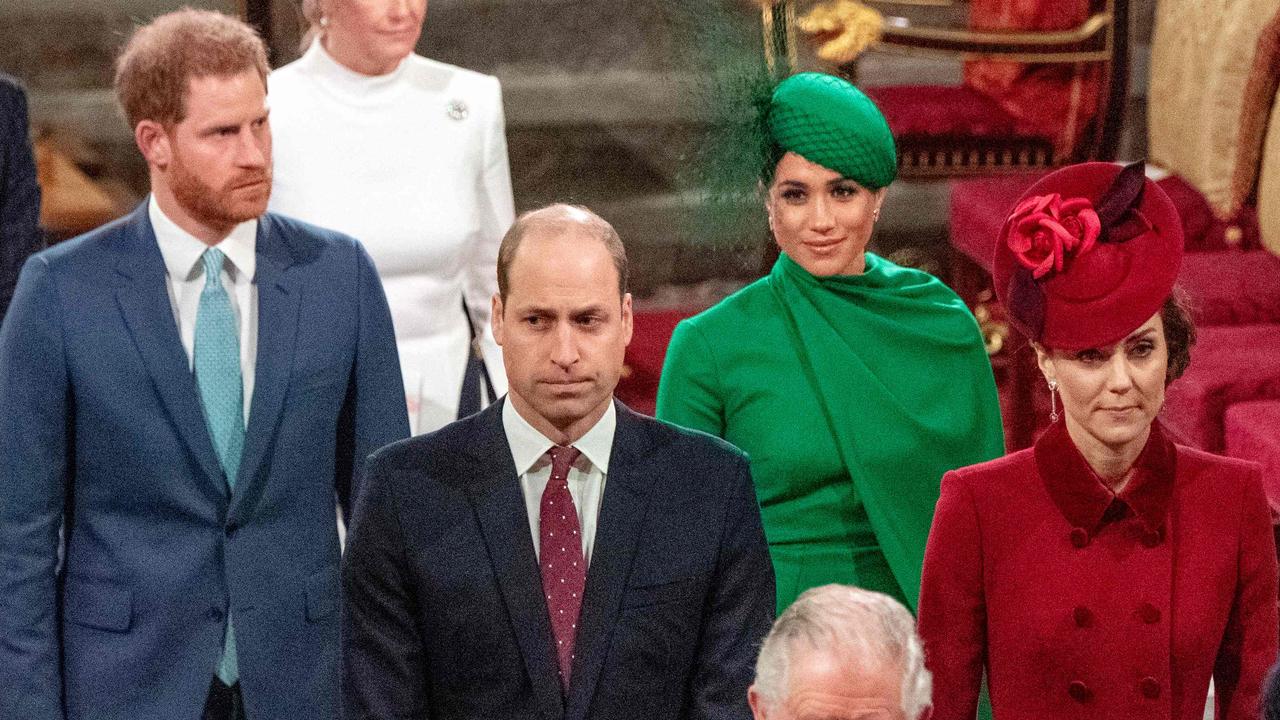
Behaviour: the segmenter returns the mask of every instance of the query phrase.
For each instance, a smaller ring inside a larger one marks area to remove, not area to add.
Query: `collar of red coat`
[[[1063,421],[1052,424],[1035,444],[1034,453],[1039,472],[1052,499],[1064,516],[1073,526],[1083,528],[1092,536],[1100,526],[1107,511],[1115,501],[1120,500],[1139,517],[1149,531],[1160,531],[1163,527],[1172,492],[1175,472],[1176,448],[1164,433],[1159,422],[1153,422],[1147,443],[1135,463],[1135,473],[1120,493],[1114,493],[1102,482],[1073,443]]]

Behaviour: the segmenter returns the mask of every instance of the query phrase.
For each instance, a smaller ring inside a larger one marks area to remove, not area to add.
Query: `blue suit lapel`
[[[294,362],[301,293],[298,281],[285,271],[294,263],[293,255],[280,229],[269,214],[259,218],[256,242],[256,263],[255,280],[258,296],[257,352],[254,373],[254,387],[239,474],[233,495],[228,517],[233,522],[237,519],[240,506],[261,492],[265,457],[277,427]]]
[[[643,462],[652,449],[652,442],[638,417],[622,403],[614,401],[617,407],[617,424],[606,484],[575,642],[575,658],[570,684],[566,719],[585,718],[608,652],[611,630],[615,626],[623,594],[640,538],[640,531],[652,500],[653,478],[649,476],[650,463]]]
[[[468,486],[468,494],[475,509],[493,567],[510,616],[511,625],[540,710],[548,720],[560,720],[563,716],[563,706],[552,632],[542,588],[540,572],[533,545],[525,503],[501,420],[501,411],[504,400],[491,406],[475,419],[479,428],[473,443],[467,450],[471,456],[475,481]]]
[[[116,298],[127,326],[160,397],[197,464],[219,492],[225,495],[228,491],[204,418],[188,358],[182,346],[167,289],[164,263],[149,220],[148,205],[145,201],[122,224],[116,270],[121,279]]]

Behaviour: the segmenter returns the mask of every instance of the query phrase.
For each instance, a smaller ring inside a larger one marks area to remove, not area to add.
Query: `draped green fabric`
[[[806,587],[834,581],[852,582],[900,597],[914,608],[918,595],[923,552],[943,472],[1002,455],[1003,437],[992,372],[974,319],[956,295],[935,278],[867,253],[864,275],[815,278],[783,254],[769,275],[677,328],[669,348],[658,395],[658,417],[723,437],[749,453],[779,583],[779,613]],[[887,564],[892,577],[875,572]]]

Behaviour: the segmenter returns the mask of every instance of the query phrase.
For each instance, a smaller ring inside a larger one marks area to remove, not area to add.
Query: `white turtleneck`
[[[470,338],[462,307],[464,296],[475,328],[483,331],[481,348],[497,394],[507,390],[501,355],[490,328],[490,298],[496,290],[496,250],[514,215],[500,88],[495,78],[412,55],[386,76],[363,76],[338,63],[316,42],[300,59],[273,72],[268,80],[276,171],[271,210],[353,235],[365,245],[381,276],[393,318],[414,433],[436,429],[455,418]]]

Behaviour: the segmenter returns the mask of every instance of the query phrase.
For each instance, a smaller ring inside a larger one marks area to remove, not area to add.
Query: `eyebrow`
[[[855,180],[845,177],[840,177],[823,183],[827,186],[832,186],[847,183],[852,183],[857,184]],[[809,184],[802,181],[789,179],[780,181],[779,185],[786,185],[805,188],[809,186]]]
[[[1157,328],[1147,328],[1147,329],[1129,336],[1125,340],[1126,343],[1142,339],[1155,334]]]
[[[520,315],[560,316],[560,311],[543,306],[533,305],[519,306],[513,310]],[[568,317],[577,317],[585,314],[598,313],[603,313],[607,311],[607,306],[599,304],[592,304],[584,307],[570,309],[563,314]]]

